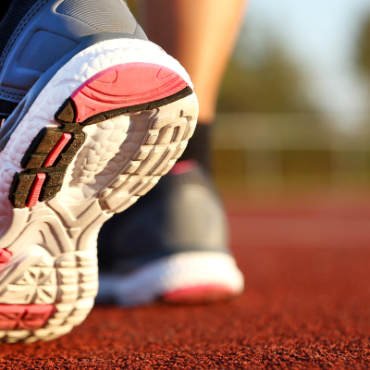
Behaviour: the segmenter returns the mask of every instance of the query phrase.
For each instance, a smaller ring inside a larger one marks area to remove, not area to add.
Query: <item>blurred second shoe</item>
[[[159,299],[174,303],[203,303],[233,298],[243,291],[243,277],[236,265],[235,260],[227,247],[228,243],[227,228],[224,211],[213,185],[207,173],[193,160],[178,162],[171,172],[160,180],[159,184],[139,202],[124,213],[115,216],[105,224],[99,235],[98,246],[100,269],[98,303],[112,303],[124,305],[135,305],[144,304]]]

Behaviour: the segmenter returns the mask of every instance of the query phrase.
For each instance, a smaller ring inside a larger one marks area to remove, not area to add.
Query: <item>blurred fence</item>
[[[213,144],[214,170],[216,177],[221,185],[235,185],[242,186],[252,191],[259,190],[272,190],[277,191],[295,188],[306,188],[327,187],[336,188],[352,186],[370,186],[370,131],[366,126],[350,131],[342,131],[336,123],[336,118],[328,115],[314,114],[283,114],[279,115],[261,114],[219,114],[216,121]]]

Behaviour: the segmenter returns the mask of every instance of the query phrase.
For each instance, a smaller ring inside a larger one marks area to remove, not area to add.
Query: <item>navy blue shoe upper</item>
[[[102,41],[119,38],[133,38],[147,40],[147,37],[130,12],[124,0],[14,0],[0,24],[0,119],[7,118],[0,131],[0,152],[4,148],[11,135],[38,95],[50,80],[61,67],[77,54],[90,46]]]
[[[101,270],[119,272],[124,273],[142,266],[159,258],[180,252],[200,251],[229,253],[227,246],[228,242],[227,227],[224,211],[210,178],[200,166],[196,165],[191,171],[178,175],[169,174],[163,177],[151,191],[123,213],[115,215],[112,219],[105,223],[99,235],[98,242],[98,256]]]
[[[41,76],[70,52],[72,56],[80,51],[79,45],[89,37],[103,33],[115,33],[133,35],[138,38],[146,39],[145,35],[128,8],[124,0],[13,0],[8,11],[0,24],[0,114],[9,115]]]

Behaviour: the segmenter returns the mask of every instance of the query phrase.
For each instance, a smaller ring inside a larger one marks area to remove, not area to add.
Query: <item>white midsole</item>
[[[154,262],[149,263],[132,273],[125,275],[120,275],[116,273],[105,273],[100,275],[99,280],[99,290],[97,298],[98,302],[108,302],[112,300],[121,305],[138,305],[148,303],[166,294],[183,288],[196,287],[202,285],[221,285],[228,288],[233,291],[236,295],[242,292],[244,285],[244,280],[242,274],[236,265],[235,259],[231,256],[223,253],[211,252],[182,252],[167,257],[161,258]]]
[[[142,62],[162,65],[171,69],[180,75],[189,85],[193,86],[189,76],[185,70],[178,62],[163,51],[156,45],[147,41],[132,39],[115,39],[101,42],[90,47],[75,56],[58,71],[39,95],[12,135],[4,150],[0,154],[0,237],[5,235],[10,223],[14,218],[13,208],[8,198],[11,184],[15,173],[23,170],[20,163],[31,142],[44,127],[55,127],[59,125],[54,116],[65,100],[79,87],[90,78],[98,73],[115,65],[129,63]],[[74,162],[69,168],[65,181],[71,181]],[[94,128],[89,128],[85,131],[92,130]]]
[[[70,331],[72,327],[82,322],[91,308],[98,288],[96,254],[96,239],[101,225],[111,217],[114,212],[121,212],[147,191],[166,173],[183,151],[195,128],[198,112],[198,104],[195,94],[154,110],[122,115],[84,128],[86,140],[68,169],[60,192],[48,201],[39,203],[33,208],[14,209],[8,198],[11,184],[15,173],[23,170],[20,163],[31,142],[44,127],[55,127],[60,125],[53,117],[65,100],[87,80],[96,74],[115,65],[139,62],[158,64],[173,70],[192,86],[189,76],[179,63],[154,44],[147,41],[127,39],[118,39],[99,43],[78,54],[59,70],[46,86],[15,130],[5,148],[0,154],[0,248],[7,248],[13,255],[11,260],[0,272],[0,303],[13,304],[55,304],[56,312],[42,329],[34,331],[24,330],[0,331],[0,341],[51,339]]]

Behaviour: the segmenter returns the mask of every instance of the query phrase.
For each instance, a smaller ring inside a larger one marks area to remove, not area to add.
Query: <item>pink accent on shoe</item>
[[[55,309],[54,305],[12,305],[0,304],[0,330],[36,330],[42,328],[53,313]]]
[[[35,180],[33,184],[28,198],[28,202],[26,203],[26,207],[33,207],[37,205],[40,194],[44,183],[46,178],[46,174],[44,173],[38,173]]]
[[[0,249],[0,270],[9,262],[13,254],[5,249]]]
[[[202,285],[191,287],[184,288],[169,292],[162,295],[162,299],[170,303],[177,303],[194,304],[212,302],[225,300],[233,298],[235,296],[235,292],[231,289],[223,285],[213,284],[207,285]]]
[[[191,160],[186,160],[177,162],[170,171],[170,174],[173,175],[178,175],[190,172],[192,170],[196,167],[197,162],[195,160],[189,159]]]
[[[49,167],[53,165],[59,156],[62,151],[72,138],[72,135],[69,133],[64,133],[63,135],[55,146],[49,154],[43,166],[45,167]]]
[[[83,122],[87,119],[95,115],[111,110],[143,104],[159,100],[175,94],[185,89],[188,85],[177,73],[165,67],[159,65],[147,63],[129,63],[127,64],[114,66],[97,74],[88,80],[78,89],[73,93],[71,97],[75,104],[76,112],[75,122]]]

